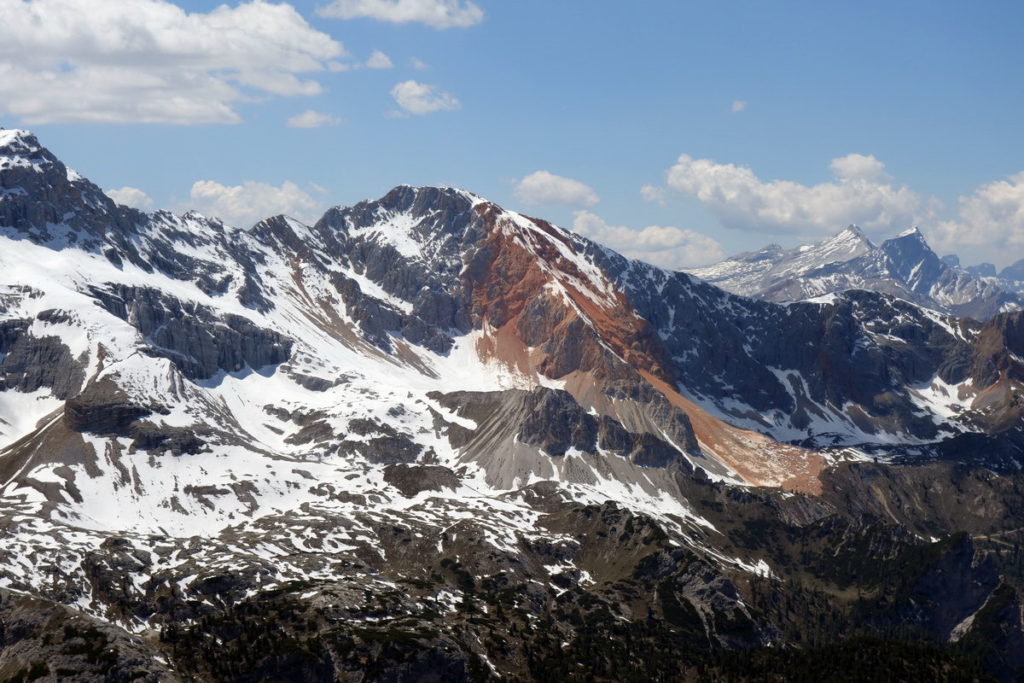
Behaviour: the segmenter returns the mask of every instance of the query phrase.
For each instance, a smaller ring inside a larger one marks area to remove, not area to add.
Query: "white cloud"
[[[402,110],[410,114],[421,115],[438,111],[452,111],[460,108],[461,104],[458,99],[448,93],[441,91],[434,85],[422,84],[411,79],[397,84],[391,90],[392,97]]]
[[[683,153],[666,174],[668,186],[701,202],[727,227],[773,233],[829,234],[853,222],[868,230],[888,231],[904,229],[913,224],[931,222],[938,204],[936,200],[922,197],[905,186],[895,186],[883,172],[884,164],[871,156],[853,154],[832,160],[833,181],[810,186],[787,180],[762,181],[749,168],[728,164],[721,164],[709,159],[695,159]]]
[[[644,184],[640,190],[640,194],[645,201],[653,202],[657,202],[659,205],[664,206],[665,200],[665,188],[649,184]]]
[[[939,247],[946,250],[952,250],[964,245],[987,247],[993,254],[994,260],[1004,260],[1006,249],[1020,250],[1024,245],[1024,171],[1010,176],[1005,180],[991,182],[978,187],[972,194],[959,197],[958,220],[941,222],[933,232],[933,238]]]
[[[876,182],[887,182],[891,180],[890,176],[884,172],[884,164],[872,155],[864,155],[852,153],[845,156],[834,159],[830,162],[830,168],[837,178],[851,181],[860,180]]]
[[[321,93],[321,84],[304,76],[326,70],[347,54],[343,46],[328,35],[312,28],[291,5],[252,0],[233,7],[223,4],[206,13],[186,11],[166,0],[0,0],[0,111],[12,114],[31,124],[63,122],[131,122],[183,124],[239,122],[236,105],[265,95],[294,96]]]
[[[151,198],[142,190],[128,186],[117,189],[111,189],[104,191],[108,196],[116,202],[120,204],[138,209],[146,209],[152,206],[153,202]]]
[[[611,226],[600,217],[588,211],[577,211],[574,215],[573,231],[622,253],[626,256],[671,269],[704,265],[720,260],[724,257],[724,251],[717,241],[705,235],[690,230],[673,227],[651,226],[638,230],[622,226]]]
[[[410,60],[410,64],[415,70],[424,71],[429,69],[429,65],[424,62],[418,58],[412,57]]]
[[[288,119],[286,123],[287,127],[294,128],[314,128],[337,125],[341,123],[342,119],[338,116],[309,109]]]
[[[533,205],[540,204],[559,204],[573,206],[592,206],[598,203],[599,198],[593,189],[587,185],[579,181],[540,170],[526,176],[519,181],[514,191],[515,196],[524,203]]]
[[[362,62],[344,62],[332,61],[327,64],[328,70],[334,72],[344,72],[357,70],[367,68],[381,70],[393,68],[394,64],[388,55],[382,51],[378,50],[373,50],[368,58]]]
[[[748,102],[743,100],[733,100],[731,104],[731,111],[734,113],[739,113],[745,111],[748,105]]]
[[[394,66],[392,60],[383,52],[379,50],[373,50],[370,56],[365,63],[365,67],[372,69],[389,69]]]
[[[287,180],[279,187],[260,182],[246,181],[241,185],[226,186],[212,180],[200,180],[193,184],[190,194],[190,207],[207,216],[221,218],[225,223],[240,227],[248,227],[263,219],[274,215],[283,214],[306,220],[313,220],[321,207],[315,199],[293,182]]]
[[[422,23],[437,29],[445,29],[454,27],[463,28],[478,24],[484,19],[484,13],[476,4],[467,0],[333,0],[328,4],[318,9],[317,13],[322,16],[341,19],[372,18],[394,23]]]

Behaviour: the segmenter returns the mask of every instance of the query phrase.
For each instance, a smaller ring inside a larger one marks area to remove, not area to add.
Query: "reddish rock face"
[[[604,399],[609,382],[615,381],[619,392],[641,394],[652,389],[675,411],[685,416],[689,441],[697,450],[722,463],[754,485],[776,485],[807,492],[821,491],[817,476],[826,463],[823,458],[805,449],[775,443],[763,435],[730,426],[682,396],[675,388],[674,374],[661,341],[649,323],[632,309],[625,294],[608,281],[599,283],[604,290],[598,298],[583,289],[594,282],[565,252],[575,254],[574,246],[564,235],[543,221],[533,221],[536,231],[511,222],[493,205],[484,203],[475,207],[488,234],[464,272],[464,283],[472,298],[473,322],[481,329],[494,331],[477,346],[482,357],[499,360],[525,374],[536,373],[553,380],[569,379],[565,386],[580,404],[621,419],[623,412],[615,402]],[[652,425],[660,429],[665,412],[660,413]],[[650,404],[639,407],[644,414],[653,412]]]
[[[465,274],[467,289],[472,292],[474,322],[497,329],[513,324],[517,336],[526,346],[544,348],[546,356],[538,369],[547,377],[557,379],[575,371],[593,372],[600,377],[619,375],[607,366],[615,360],[670,382],[673,375],[664,358],[664,350],[649,323],[633,311],[623,293],[614,289],[611,283],[602,283],[612,291],[599,300],[581,291],[580,284],[588,281],[588,276],[553,243],[558,240],[565,251],[574,252],[573,244],[549,224],[540,220],[533,222],[540,233],[509,224],[499,225],[500,212],[492,204],[482,204],[476,207],[488,230],[488,236]]]

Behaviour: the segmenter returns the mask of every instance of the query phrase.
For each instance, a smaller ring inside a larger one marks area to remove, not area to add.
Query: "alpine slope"
[[[158,680],[229,680],[218,657],[197,656],[225,638],[209,624],[288,593],[326,624],[344,624],[350,648],[319,650],[287,670],[340,673],[361,657],[402,671],[443,670],[458,678],[529,676],[537,643],[492,647],[469,616],[416,635],[407,659],[374,648],[366,630],[460,613],[485,591],[487,576],[524,589],[515,604],[526,624],[577,592],[598,595],[626,622],[641,619],[639,603],[609,592],[626,578],[651,587],[651,608],[671,630],[685,610],[688,648],[759,647],[793,642],[783,614],[759,603],[762,587],[793,573],[793,543],[828,556],[836,539],[862,539],[876,517],[886,529],[875,550],[887,562],[932,545],[977,586],[957,605],[900,616],[952,643],[971,631],[970,619],[1007,583],[979,563],[982,551],[956,536],[961,521],[918,489],[966,466],[979,475],[961,493],[1002,490],[1021,467],[1024,313],[994,311],[981,322],[901,296],[850,288],[786,304],[729,293],[696,277],[631,260],[567,230],[456,188],[399,186],[378,199],[330,209],[313,225],[276,215],[251,226],[232,226],[197,213],[143,212],[117,204],[22,130],[0,130],[0,524],[0,608],[35,624],[40,610],[100,632],[116,653],[112,666]],[[827,246],[852,258],[875,258],[877,250],[849,230]],[[26,636],[22,647],[66,660],[81,674],[96,662]],[[765,528],[796,528],[785,545],[735,532],[753,519]],[[1001,533],[1009,522],[994,509],[977,514],[971,534]],[[571,619],[555,620],[561,654],[586,632]],[[251,647],[234,655],[237,666],[285,666]]]

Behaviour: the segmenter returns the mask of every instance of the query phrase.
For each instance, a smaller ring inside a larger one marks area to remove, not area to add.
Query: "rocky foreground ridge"
[[[240,229],[197,214],[143,213],[116,204],[23,131],[0,131],[0,624],[0,677],[16,680],[510,680],[743,678],[765,672],[832,666],[869,676],[876,667],[926,678],[991,675],[1011,680],[1021,662],[1021,382],[1024,377],[1024,313],[998,313],[982,324],[867,290],[785,305],[733,295],[693,277],[632,261],[548,222],[509,211],[460,189],[397,187],[379,200],[331,209],[313,226],[280,215]]]

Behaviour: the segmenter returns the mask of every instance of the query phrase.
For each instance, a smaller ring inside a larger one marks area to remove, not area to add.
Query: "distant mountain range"
[[[992,263],[963,269],[956,256],[939,257],[930,247],[921,232],[916,227],[878,245],[873,244],[857,226],[850,226],[830,239],[788,250],[773,244],[758,251],[742,253],[710,266],[689,270],[691,274],[733,293],[775,302],[799,301],[857,289],[889,294],[925,307],[958,316],[986,320],[998,313],[1024,308],[1024,259],[998,273]]]
[[[1019,260],[999,271],[993,263],[983,263],[971,266],[962,267],[959,256],[953,254],[942,256],[942,261],[951,267],[962,270],[975,278],[982,278],[993,282],[1000,287],[1008,291],[1024,292],[1024,259]]]

